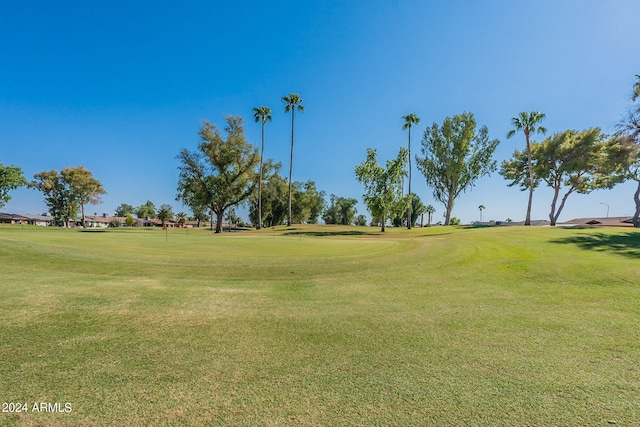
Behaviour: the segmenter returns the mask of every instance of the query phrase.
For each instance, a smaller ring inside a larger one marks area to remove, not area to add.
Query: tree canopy
[[[140,205],[134,209],[134,212],[137,217],[142,219],[149,218],[156,218],[156,209],[154,203],[149,200],[144,204]]]
[[[182,201],[189,206],[206,206],[216,214],[216,233],[220,233],[222,229],[222,223],[225,210],[241,203],[250,196],[257,182],[257,174],[255,169],[260,159],[256,148],[245,140],[243,120],[240,116],[227,116],[225,129],[226,139],[216,126],[205,120],[199,131],[201,141],[197,151],[192,152],[186,149],[182,150],[177,157],[180,161],[177,199]]]
[[[309,180],[304,183],[295,181],[293,184],[292,203],[292,218],[295,223],[303,224],[305,223],[312,224],[316,224],[320,215],[324,208],[324,191],[318,191],[314,181]]]
[[[27,185],[27,181],[24,176],[21,168],[11,165],[6,166],[0,163],[0,208],[7,204],[11,198],[8,191],[12,191],[20,187]]]
[[[356,207],[358,200],[351,198],[339,197],[331,193],[330,198],[330,202],[323,214],[323,221],[327,224],[335,224],[348,225],[355,224],[357,211]]]
[[[249,218],[252,223],[257,225],[261,221],[263,226],[268,227],[279,225],[287,218],[287,195],[288,187],[286,179],[280,176],[280,172],[282,165],[280,162],[275,162],[271,159],[267,159],[263,165],[263,176],[262,199],[261,220],[259,220],[258,200],[258,192],[254,191],[249,198]]]
[[[492,160],[493,153],[499,143],[497,139],[489,140],[487,127],[483,125],[477,132],[475,119],[472,113],[462,113],[451,118],[447,117],[441,126],[435,123],[425,130],[421,150],[424,157],[416,157],[416,164],[425,177],[427,184],[433,188],[434,198],[442,203],[446,208],[445,225],[449,225],[451,214],[455,200],[461,193],[472,187],[477,179],[497,169],[496,161]]]
[[[636,190],[633,197],[635,205],[635,211],[633,217],[633,223],[635,228],[640,227],[640,102],[628,109],[626,117],[618,124],[618,130],[617,135],[622,138],[620,147],[628,154],[626,165],[627,172],[626,177],[637,182]],[[640,98],[640,75],[636,75],[636,79],[631,97],[632,101],[638,101]]]
[[[54,170],[41,172],[34,175],[34,181],[28,183],[29,187],[41,191],[45,197],[45,201],[56,223],[62,222],[68,227],[71,220],[75,220],[78,214],[78,210],[82,207],[82,223],[84,227],[84,205],[88,203],[95,204],[100,203],[100,196],[107,193],[99,181],[92,176],[91,172],[80,166],[74,168],[68,167],[59,172]]]
[[[553,135],[540,143],[531,143],[530,147],[534,177],[534,188],[541,180],[554,190],[549,217],[551,225],[555,225],[565,205],[568,196],[574,192],[586,194],[596,189],[609,188],[624,180],[623,164],[625,155],[620,149],[618,139],[607,139],[598,127],[581,131],[567,130]],[[509,185],[520,184],[522,191],[531,187],[527,164],[526,153],[515,150],[512,159],[503,161],[500,174],[512,181]],[[566,190],[560,201],[557,205],[562,188]]]
[[[85,224],[85,210],[84,208],[86,204],[99,204],[101,201],[101,195],[107,194],[101,183],[93,177],[91,172],[82,166],[72,168],[66,168],[61,171],[62,180],[68,185],[70,193],[70,197],[80,206],[82,219],[81,223],[84,228]]]
[[[402,179],[405,173],[405,169],[408,158],[408,152],[406,148],[401,148],[396,159],[388,160],[385,169],[377,163],[377,153],[375,149],[368,148],[366,160],[356,167],[355,172],[357,180],[363,184],[365,188],[365,192],[362,196],[373,218],[381,218],[381,231],[385,232],[385,226],[386,220],[392,216],[394,212],[402,211],[407,209],[410,197],[402,197]]]
[[[117,217],[126,217],[128,213],[129,214],[133,214],[135,212],[135,208],[131,205],[126,203],[123,203],[116,207],[114,214]]]

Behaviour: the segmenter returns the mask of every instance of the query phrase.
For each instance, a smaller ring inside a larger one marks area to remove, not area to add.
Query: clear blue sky
[[[525,145],[523,135],[506,140],[512,117],[521,111],[540,110],[548,115],[543,124],[552,132],[598,126],[611,133],[628,106],[635,74],[640,74],[640,4],[637,0],[447,1],[370,0],[364,1],[297,1],[171,2],[167,1],[56,2],[7,0],[0,2],[0,163],[21,166],[29,180],[39,171],[82,165],[92,171],[108,192],[101,205],[88,207],[87,212],[112,213],[118,204],[170,203],[175,211],[186,210],[175,198],[178,172],[175,157],[181,148],[196,149],[201,118],[221,125],[225,114],[243,115],[249,142],[260,144],[260,126],[251,120],[251,107],[266,105],[272,109],[274,122],[267,124],[266,156],[281,161],[287,170],[291,117],[285,114],[281,96],[298,92],[304,100],[306,113],[297,116],[293,180],[313,180],[325,193],[361,199],[362,187],[354,178],[354,167],[364,159],[367,147],[377,148],[381,161],[393,157],[408,138],[400,117],[412,111],[423,121],[412,133],[412,151],[417,154],[421,135],[427,125],[465,111],[474,113],[479,124],[488,126],[490,137],[502,140],[494,157],[500,162]],[[479,219],[478,205],[485,205],[484,219],[524,219],[527,197],[496,173],[477,181],[475,188],[459,197],[452,213],[466,222]],[[585,195],[571,195],[561,219],[605,215],[608,202],[611,216],[633,214],[633,183]],[[40,213],[47,210],[40,192],[20,188],[3,211],[18,213]],[[425,203],[436,206],[436,219],[442,219],[443,207],[435,201],[415,166],[412,187]],[[547,219],[551,193],[546,189],[534,193],[533,219]],[[358,213],[368,213],[361,202]]]

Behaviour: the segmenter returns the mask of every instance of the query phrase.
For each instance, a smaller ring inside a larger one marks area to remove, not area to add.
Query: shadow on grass
[[[376,236],[381,233],[376,233],[360,231],[353,230],[355,231],[328,231],[324,232],[316,231],[295,231],[283,233],[283,235],[300,236],[314,236],[318,237],[337,236]]]
[[[590,235],[575,236],[552,240],[551,243],[568,244],[575,244],[581,249],[615,253],[621,255],[634,258],[640,258],[640,233],[636,232],[627,232],[623,234],[616,234],[612,235],[603,233],[597,233]]]

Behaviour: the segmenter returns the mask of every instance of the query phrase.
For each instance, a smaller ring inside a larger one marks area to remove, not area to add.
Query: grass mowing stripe
[[[312,226],[217,236],[197,230],[169,234],[167,243],[161,231],[118,230],[99,233],[81,233],[71,230],[0,227],[0,401],[70,401],[74,409],[71,414],[0,414],[0,424],[14,425],[238,425],[602,425],[610,421],[631,426],[640,416],[638,411],[640,344],[640,257],[635,255],[639,233],[628,230],[526,228],[514,227],[473,229],[441,227],[410,230],[391,229],[383,235],[368,228]]]

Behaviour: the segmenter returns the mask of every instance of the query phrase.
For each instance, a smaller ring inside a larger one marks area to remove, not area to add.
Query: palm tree
[[[484,205],[480,205],[479,207],[480,213],[480,222],[482,222],[482,213],[485,208],[485,206]]]
[[[187,219],[187,217],[186,213],[182,212],[179,212],[176,217],[177,221],[177,223],[181,226],[179,227],[183,227]]]
[[[290,162],[288,190],[288,210],[287,225],[291,227],[292,220],[291,205],[292,197],[292,163],[293,159],[294,137],[294,114],[296,107],[300,112],[304,112],[304,107],[302,104],[303,101],[300,95],[291,93],[282,97],[282,101],[286,103],[285,109],[285,113],[291,112],[291,139]]]
[[[425,212],[429,213],[428,214],[428,226],[431,226],[431,222],[432,214],[436,213],[435,212],[435,208],[431,205],[429,205],[425,208]]]
[[[534,188],[534,180],[532,162],[532,158],[530,146],[530,134],[538,132],[543,134],[546,133],[546,129],[538,124],[545,118],[545,114],[537,111],[529,113],[521,112],[518,117],[512,118],[512,124],[515,129],[513,129],[507,133],[507,138],[510,138],[515,135],[516,131],[522,130],[525,134],[526,142],[529,177],[529,197],[525,223],[527,226],[531,224],[531,215],[532,199]]]
[[[171,212],[169,208],[164,205],[163,204],[159,210],[158,210],[157,214],[157,218],[161,220],[161,224],[164,228],[165,222],[165,221],[171,217]]]
[[[409,169],[408,195],[411,196],[411,174],[412,170],[411,165],[412,164],[411,159],[410,142],[411,144],[411,128],[413,124],[420,124],[420,120],[415,114],[411,113],[402,117],[406,121],[403,125],[402,129],[408,129],[408,147]],[[407,210],[407,217],[408,219],[407,224],[407,228],[411,230],[412,214],[412,207],[410,203]]]
[[[264,142],[264,134],[265,122],[272,120],[270,107],[263,106],[258,107],[253,108],[255,122],[261,121],[262,133],[262,140],[260,161],[259,174],[258,201],[258,224],[256,225],[256,229],[261,229],[262,225],[262,193],[263,171]]]

